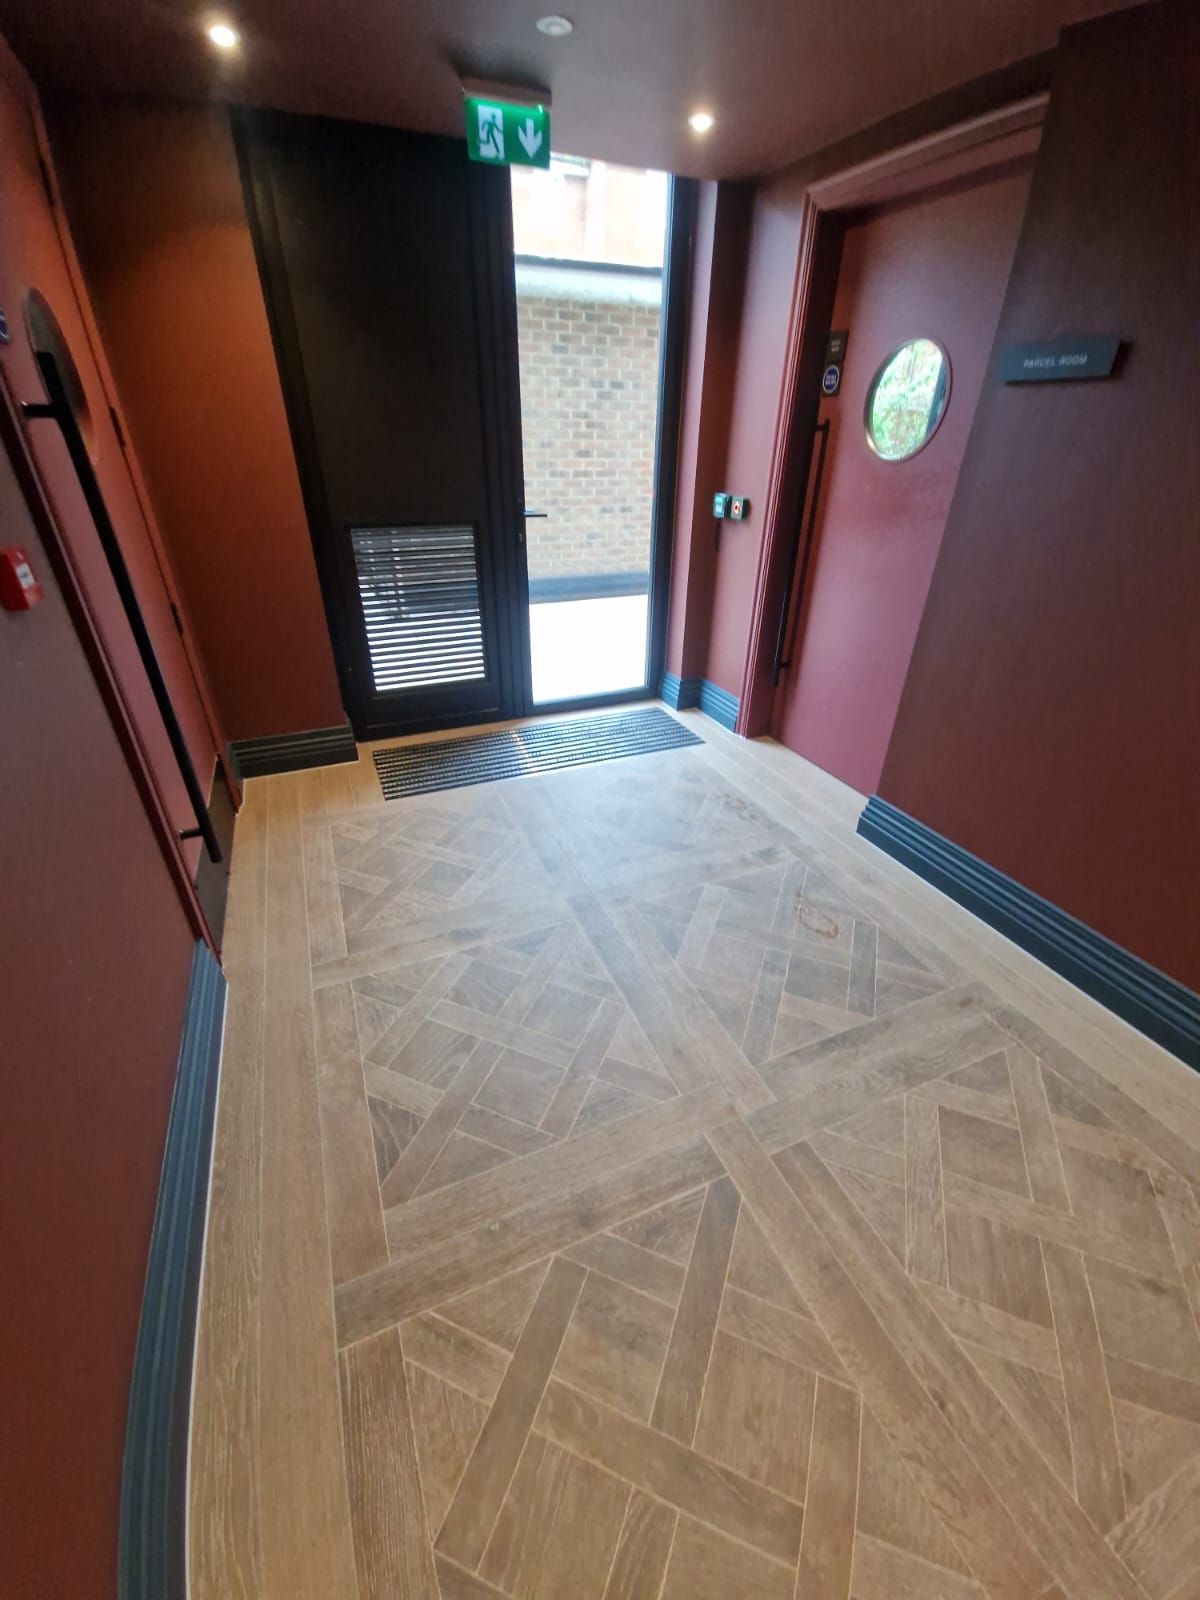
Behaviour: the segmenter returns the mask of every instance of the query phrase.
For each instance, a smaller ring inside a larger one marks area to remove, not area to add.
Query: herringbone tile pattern
[[[1186,1139],[908,930],[690,750],[615,765],[382,806],[339,809],[328,792],[282,778],[311,801],[271,810],[268,861],[290,827],[302,843],[318,1113],[353,1580],[361,1600],[395,1596],[529,1600],[827,1599],[1183,1600],[1200,1592],[1200,1154]]]

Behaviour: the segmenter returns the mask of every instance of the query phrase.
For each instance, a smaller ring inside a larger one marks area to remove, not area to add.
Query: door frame
[[[510,189],[507,170],[473,167],[468,200],[483,248],[474,259],[476,312],[480,331],[480,401],[493,426],[485,428],[486,462],[500,657],[497,665],[505,703],[495,714],[436,715],[404,724],[404,734],[640,701],[656,694],[664,664],[691,269],[699,187],[695,179],[669,178],[658,373],[645,682],[630,689],[535,705],[532,696],[517,312]],[[238,104],[230,107],[230,125],[281,384],[341,696],[358,740],[393,736],[368,725],[359,622],[353,608],[354,580],[346,530],[331,521],[269,171],[256,132],[269,115]]]
[[[682,417],[685,358],[699,187],[696,179],[669,175],[656,397],[657,401],[651,517],[651,548],[647,617],[646,680],[633,688],[534,704],[530,684],[531,669],[528,642],[528,596],[526,591],[524,657],[526,677],[525,714],[549,715],[619,705],[657,697],[664,670],[671,567],[678,485],[678,457]],[[516,395],[519,431],[519,386]]]
[[[1035,155],[1040,144],[1050,94],[1046,90],[960,122],[812,182],[803,195],[798,256],[789,315],[783,379],[771,457],[749,637],[735,732],[747,738],[768,733],[776,689],[772,668],[783,608],[795,626],[798,597],[793,593],[792,538],[807,501],[809,467],[821,394],[819,380],[832,311],[845,213],[874,206]],[[795,542],[796,569],[802,571],[806,553],[802,541]],[[797,640],[791,653],[794,660],[801,646]]]
[[[343,570],[338,540],[331,521],[292,303],[270,174],[255,133],[265,117],[254,108],[233,103],[229,108],[230,129],[242,187],[244,207],[255,256],[306,517],[341,698],[358,740],[361,730],[354,716],[357,688],[352,667],[354,648],[341,598],[353,575]]]
[[[471,292],[478,333],[478,400],[483,416],[485,499],[489,545],[480,572],[497,635],[489,666],[494,669],[498,702],[496,708],[444,709],[390,723],[379,714],[357,597],[358,587],[350,539],[351,529],[365,523],[334,518],[327,494],[267,149],[275,118],[293,116],[231,104],[230,125],[280,381],[340,692],[356,739],[365,742],[522,716],[529,705],[527,580],[524,548],[523,489],[509,170],[466,162],[465,193],[472,239]],[[404,136],[405,129],[383,129]]]
[[[141,467],[95,315],[82,266],[75,247],[53,157],[53,151],[37,91],[5,43],[0,38],[0,71],[28,104],[45,195],[75,306],[83,326],[86,348],[82,353],[92,368],[124,469],[129,479],[150,553],[175,621],[181,647],[212,744],[216,771],[235,813],[241,806],[241,791],[207,671],[196,642],[196,637]]]

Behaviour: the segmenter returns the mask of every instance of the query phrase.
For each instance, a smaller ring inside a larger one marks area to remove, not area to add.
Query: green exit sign
[[[494,165],[522,165],[546,168],[550,163],[550,131],[548,110],[543,106],[520,105],[467,95],[464,100],[467,145],[470,159]]]

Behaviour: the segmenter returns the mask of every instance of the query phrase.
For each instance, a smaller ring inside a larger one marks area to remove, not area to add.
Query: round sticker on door
[[[841,367],[836,364],[830,364],[824,371],[822,378],[822,391],[827,396],[836,395],[840,387]]]

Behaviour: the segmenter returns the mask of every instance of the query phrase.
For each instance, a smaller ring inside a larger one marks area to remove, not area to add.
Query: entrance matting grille
[[[385,799],[389,800],[583,764],[698,744],[704,741],[659,708],[648,708],[626,713],[580,717],[570,717],[461,738],[374,750],[374,760]]]

